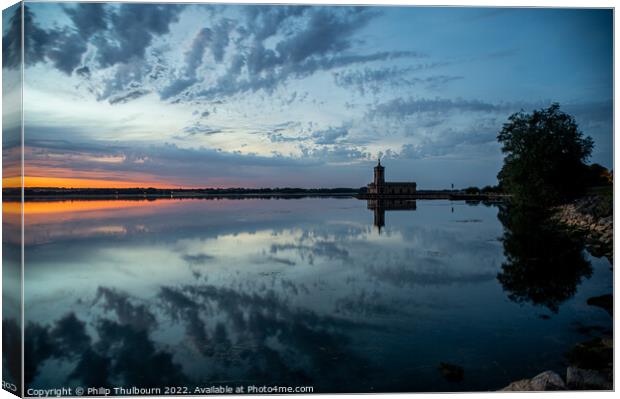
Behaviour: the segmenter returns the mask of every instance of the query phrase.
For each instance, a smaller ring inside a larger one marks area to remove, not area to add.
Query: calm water
[[[32,389],[71,386],[141,386],[230,384],[313,385],[316,392],[493,390],[550,368],[563,373],[566,366],[563,354],[574,344],[611,328],[613,319],[603,310],[586,304],[587,298],[612,292],[612,274],[608,260],[590,257],[578,244],[568,244],[561,238],[538,237],[534,227],[500,216],[498,207],[445,201],[417,201],[415,209],[374,213],[365,202],[354,199],[307,198],[290,199],[114,201],[84,201],[26,204],[26,260],[26,382]],[[446,381],[438,368],[441,361],[463,366],[465,373],[462,382]],[[539,261],[536,270],[523,266],[522,257]]]

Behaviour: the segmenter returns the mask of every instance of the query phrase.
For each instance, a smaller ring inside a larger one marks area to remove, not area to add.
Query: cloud
[[[221,133],[224,131],[222,129],[206,126],[198,122],[194,124],[183,129],[184,132],[191,136],[200,135],[211,135]]]
[[[260,176],[272,176],[281,175],[283,170],[293,173],[300,168],[323,165],[325,161],[319,158],[307,158],[278,155],[264,156],[251,153],[229,152],[203,147],[183,148],[173,144],[150,144],[125,142],[123,146],[96,141],[53,141],[37,140],[30,143],[29,167],[32,172],[39,171],[49,177],[66,177],[97,176],[102,179],[140,181],[151,180],[160,181],[175,185],[208,185],[219,181],[238,182],[232,184],[245,184]],[[101,162],[109,159],[114,162]]]
[[[69,25],[57,26],[47,29],[41,28],[31,11],[36,5],[24,6],[25,40],[25,61],[28,66],[41,62],[48,61],[61,72],[70,75],[78,68],[83,76],[85,71],[91,72],[96,68],[103,68],[144,59],[146,50],[152,43],[154,38],[168,33],[170,25],[178,20],[178,16],[184,5],[131,4],[109,5],[101,3],[83,3],[63,6],[62,9],[72,23]],[[7,51],[3,67],[17,67],[19,45],[17,32],[19,28],[19,19],[13,18],[9,29],[3,37],[3,47]],[[82,65],[83,59],[91,46],[95,52],[92,65]]]
[[[305,137],[299,137],[285,136],[281,133],[273,132],[272,133],[268,133],[269,140],[273,143],[295,142],[304,141],[308,139]]]
[[[386,88],[393,88],[406,86],[423,85],[428,88],[436,88],[449,82],[454,80],[463,79],[459,76],[454,76],[440,75],[423,78],[408,76],[413,72],[419,70],[422,66],[405,68],[389,67],[374,69],[369,68],[359,69],[353,69],[334,73],[334,81],[336,85],[344,88],[357,90],[362,96],[368,93],[376,94],[380,91]]]
[[[392,158],[409,159],[419,159],[436,156],[441,156],[453,154],[458,154],[462,155],[467,153],[490,150],[484,145],[496,144],[496,137],[498,132],[501,128],[501,122],[494,118],[487,118],[473,121],[471,126],[466,129],[445,128],[441,130],[435,130],[432,135],[421,137],[416,144],[408,143],[402,145],[399,151],[390,151],[386,153],[386,157]],[[494,147],[490,152],[497,150]]]
[[[211,28],[206,27],[199,30],[192,43],[190,48],[185,55],[186,67],[189,74],[194,76],[198,67],[202,64],[205,52],[208,49],[212,55],[215,62],[222,62],[226,48],[230,44],[230,39],[229,35],[235,24],[231,19],[223,19]]]
[[[358,55],[347,54],[347,50],[352,49],[355,42],[354,35],[379,14],[369,8],[357,7],[324,8],[249,6],[247,14],[246,26],[238,26],[235,31],[238,36],[235,51],[226,59],[223,51],[231,42],[229,36],[235,24],[228,20],[215,24],[216,30],[201,29],[194,40],[190,51],[186,54],[185,73],[171,82],[160,94],[162,99],[168,99],[186,90],[185,97],[192,98],[214,99],[246,92],[265,91],[269,93],[289,80],[307,77],[318,71],[331,69],[353,64],[407,57],[421,57],[420,53],[409,51],[389,51]],[[202,60],[204,50],[208,47],[215,63],[220,65],[222,71],[213,81],[200,83],[193,73],[198,66],[197,60]]]
[[[349,162],[353,161],[366,160],[371,158],[371,154],[364,149],[353,146],[349,146],[341,144],[330,146],[322,146],[317,148],[313,148],[303,145],[299,147],[304,157],[312,159],[319,159],[328,162]]]
[[[161,90],[159,93],[161,99],[165,100],[175,96],[179,94],[193,85],[198,81],[195,77],[190,78],[184,77],[174,80]]]
[[[385,117],[398,119],[402,119],[412,115],[424,113],[430,113],[443,114],[454,111],[463,112],[494,112],[510,107],[506,105],[499,105],[479,100],[468,100],[459,98],[455,99],[444,99],[440,98],[430,99],[415,99],[411,98],[396,98],[387,102],[378,104],[367,113],[371,117]]]
[[[325,130],[317,131],[312,134],[315,144],[321,144],[319,145],[330,144],[336,144],[336,142],[345,137],[349,134],[349,128],[346,126],[342,126],[340,127],[331,127]]]
[[[304,29],[293,35],[279,42],[275,47],[280,56],[285,62],[298,63],[316,55],[332,54],[341,52],[348,49],[353,45],[350,36],[364,26],[373,18],[379,14],[370,8],[359,7],[350,9],[340,15],[332,9],[322,8],[313,9]]]
[[[163,100],[177,95],[186,89],[199,82],[197,75],[197,69],[202,65],[206,50],[210,50],[214,62],[218,63],[222,62],[226,49],[230,42],[229,34],[234,26],[234,22],[228,19],[224,19],[211,28],[206,27],[199,30],[194,38],[190,48],[185,54],[185,65],[182,76],[173,81],[161,91],[160,95]]]
[[[292,63],[285,59],[277,57],[271,50],[264,50],[270,54],[263,56],[257,56],[268,65],[247,64],[243,56],[238,56],[233,60],[227,73],[219,78],[214,85],[195,92],[190,98],[214,99],[223,96],[232,96],[236,94],[261,90],[271,93],[277,88],[293,78],[300,79],[310,76],[319,71],[325,71],[340,67],[377,61],[383,61],[406,57],[419,57],[417,52],[381,52],[359,55],[340,55],[334,54],[309,58],[297,63]]]
[[[35,63],[47,58],[59,70],[69,75],[81,64],[83,55],[87,52],[89,39],[95,34],[107,28],[106,18],[107,14],[104,3],[81,3],[71,7],[62,7],[65,12],[74,25],[74,29],[69,27],[55,28],[46,31],[37,27],[34,20],[29,21],[32,26],[30,32],[25,32],[26,48],[29,48],[28,38],[42,44],[32,47],[38,55],[26,62]]]
[[[13,13],[8,22],[8,28],[5,27],[6,32],[2,38],[2,48],[3,68],[17,68],[21,63],[21,20],[21,7],[15,4]],[[28,21],[32,18],[29,10],[24,16]],[[11,12],[9,8],[2,12],[5,13]]]
[[[126,103],[130,101],[134,100],[149,94],[149,90],[140,89],[134,90],[127,93],[108,98],[109,103],[112,104]]]
[[[286,20],[300,16],[310,9],[310,7],[293,5],[289,6],[248,6],[243,8],[247,23],[247,30],[254,33],[256,40],[263,41],[276,34]]]
[[[549,106],[552,101],[536,102],[492,103],[478,100],[450,99],[410,99],[397,98],[377,105],[366,114],[371,118],[380,118],[395,121],[405,131],[409,131],[408,136],[416,138],[417,143],[404,143],[399,150],[389,151],[387,154],[396,158],[415,159],[452,154],[465,153],[465,146],[470,146],[469,151],[482,151],[485,145],[496,143],[496,135],[509,115],[520,110],[527,112]],[[561,106],[562,110],[574,116],[577,122],[586,135],[598,136],[597,142],[611,141],[612,100],[595,102],[572,103]],[[438,128],[443,124],[442,120],[454,121],[455,114],[464,112],[487,116],[472,119],[465,128],[450,127]],[[496,151],[496,148],[487,148],[489,153]],[[430,134],[424,130],[420,128],[432,129]]]
[[[418,58],[426,55],[413,51],[383,51],[360,54],[358,33],[380,14],[374,7],[236,6],[241,14],[235,19],[212,12],[206,24],[198,29],[188,44],[179,69],[176,58],[170,58],[171,48],[167,45],[154,46],[155,39],[169,34],[171,25],[179,21],[181,12],[188,6],[171,4],[122,4],[85,3],[61,7],[70,23],[42,29],[28,9],[27,14],[26,50],[28,66],[46,61],[63,73],[86,79],[99,100],[122,98],[127,102],[138,97],[127,94],[154,91],[163,99],[175,102],[196,99],[212,100],[262,90],[269,94],[292,79],[301,79],[320,71],[326,71],[351,65],[405,58]],[[7,55],[5,65],[13,63],[11,54],[18,54],[19,46],[10,35],[4,35],[3,42]],[[18,18],[11,27],[11,31],[19,31]],[[210,6],[205,6],[205,10],[215,10]]]
[[[64,13],[70,18],[80,37],[85,41],[100,31],[107,29],[108,12],[105,3],[78,3],[71,7],[63,7]]]
[[[62,132],[69,136],[75,137],[77,132],[73,129],[69,128],[41,127],[33,127],[29,129],[30,136],[26,145],[42,150],[43,154],[47,151],[61,151],[67,153],[88,153],[96,155],[115,155],[129,150],[129,144],[122,145],[117,143],[111,144],[108,142],[84,141],[80,140],[56,139],[48,139],[42,137],[62,137]]]
[[[89,67],[85,66],[84,66],[75,70],[75,73],[79,76],[86,78],[88,78],[91,76],[90,69]]]
[[[179,14],[185,6],[176,4],[145,4],[123,3],[114,11],[109,10],[109,21],[107,33],[111,38],[99,34],[93,42],[97,48],[97,59],[100,65],[104,67],[126,62],[133,58],[143,59],[147,48],[156,36],[160,36],[168,33],[171,24],[178,21]]]

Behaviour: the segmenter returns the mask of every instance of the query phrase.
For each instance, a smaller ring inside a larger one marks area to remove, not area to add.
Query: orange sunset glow
[[[160,182],[150,181],[143,181],[139,182],[133,181],[122,181],[98,179],[87,179],[52,177],[24,176],[24,187],[28,188],[39,187],[70,188],[138,188],[136,187],[144,188],[149,187],[162,189],[167,188],[180,188],[174,185]],[[21,178],[17,176],[13,177],[3,178],[2,185],[5,188],[19,188],[21,185]]]

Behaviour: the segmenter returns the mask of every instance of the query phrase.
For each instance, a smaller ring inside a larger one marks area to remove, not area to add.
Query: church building
[[[377,166],[374,169],[374,181],[367,185],[367,193],[369,196],[386,197],[394,197],[415,195],[417,184],[414,182],[386,182],[384,173],[385,169],[381,164],[379,159]]]

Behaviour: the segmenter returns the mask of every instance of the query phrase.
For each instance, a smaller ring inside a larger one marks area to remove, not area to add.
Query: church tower
[[[383,186],[385,182],[384,175],[384,168],[381,164],[379,158],[377,166],[375,166],[374,171],[374,182],[375,186]]]

